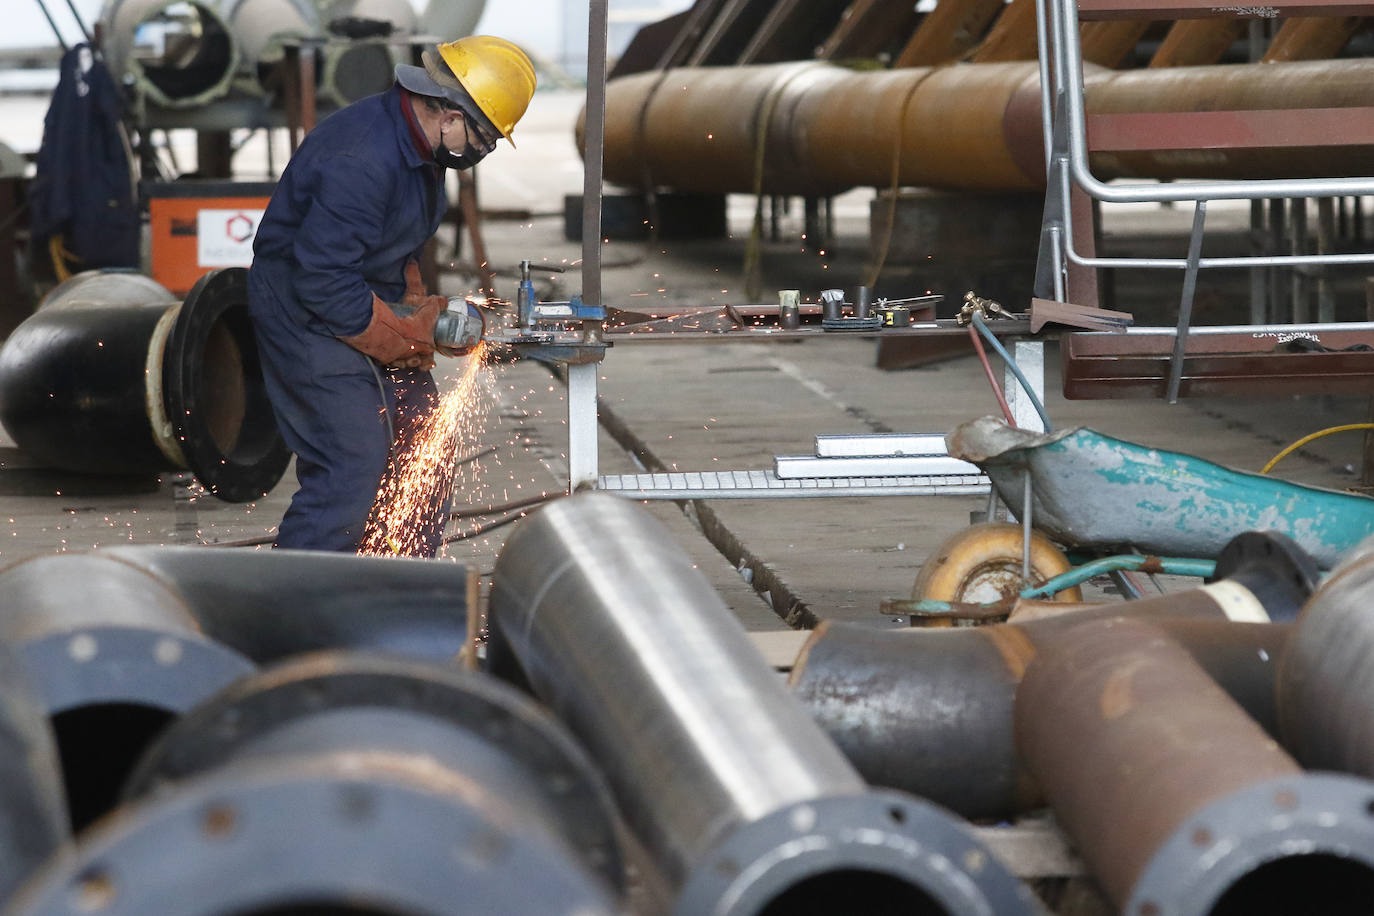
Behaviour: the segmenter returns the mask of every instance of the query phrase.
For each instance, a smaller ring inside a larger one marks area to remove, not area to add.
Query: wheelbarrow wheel
[[[913,599],[976,603],[988,603],[1015,596],[1022,590],[1022,529],[1020,525],[1002,522],[991,522],[973,525],[947,538],[923,565],[913,586]],[[1031,538],[1031,584],[1038,585],[1070,569],[1071,565],[1062,551],[1040,532],[1033,530]],[[1063,602],[1078,602],[1082,600],[1081,590],[1076,586],[1059,591],[1052,600]]]

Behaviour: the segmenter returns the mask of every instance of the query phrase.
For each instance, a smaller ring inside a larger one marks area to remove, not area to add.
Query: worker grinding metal
[[[392,448],[403,448],[437,402],[433,354],[461,355],[435,345],[434,328],[447,300],[424,289],[417,261],[423,246],[436,233],[446,209],[445,168],[470,169],[497,146],[525,112],[535,88],[534,68],[525,53],[505,39],[476,35],[424,51],[422,67],[397,65],[393,88],[335,112],[311,131],[288,163],[257,230],[248,284],[249,303],[269,397],[286,443],[295,454],[299,487],[280,525],[275,547],[356,552]],[[443,494],[419,540],[431,557],[441,544],[448,498]],[[389,304],[412,306],[398,314]]]

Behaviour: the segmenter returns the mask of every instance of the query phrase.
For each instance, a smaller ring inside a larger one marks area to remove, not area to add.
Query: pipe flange
[[[256,668],[242,654],[200,635],[116,625],[92,625],[48,634],[13,647],[37,699],[50,717],[81,707],[112,704],[135,704],[180,715]]]
[[[860,795],[820,798],[794,803],[736,830],[713,848],[685,879],[673,913],[684,915],[745,916],[776,909],[787,912],[789,903],[805,903],[809,911],[864,912],[866,894],[892,912],[897,904],[909,903],[911,912],[941,912],[988,916],[1043,912],[1027,885],[1017,880],[991,852],[948,814],[915,797],[893,792],[871,792]]]
[[[1243,533],[1231,539],[1217,557],[1215,571],[1206,581],[1208,585],[1223,580],[1231,580],[1247,588],[1265,607],[1270,619],[1276,622],[1289,622],[1296,619],[1301,608],[1316,589],[1320,581],[1320,570],[1316,561],[1291,538],[1276,531],[1253,531]]]
[[[126,808],[88,832],[71,855],[56,857],[5,911],[14,915],[98,913],[102,916],[216,916],[227,913],[365,910],[435,916],[457,912],[500,912],[610,914],[616,912],[605,892],[559,848],[536,833],[493,818],[478,798],[474,804],[413,784],[368,779],[368,773],[320,772],[318,767],[257,765],[188,783],[168,795]]]
[[[576,742],[528,698],[496,681],[457,669],[367,653],[324,652],[307,655],[233,685],[177,722],[148,752],[126,784],[125,797],[144,795],[167,783],[181,781],[222,764],[238,750],[268,732],[306,716],[359,707],[386,707],[438,719],[490,742],[527,766],[567,830],[567,839],[580,858],[617,888],[623,886],[624,868],[614,824],[614,804],[603,779]]]
[[[1344,775],[1311,773],[1261,782],[1209,804],[1188,819],[1156,851],[1135,884],[1121,912],[1127,916],[1191,916],[1195,914],[1291,911],[1246,905],[1239,895],[1248,893],[1267,904],[1286,886],[1297,887],[1305,899],[1295,912],[1356,912],[1345,908],[1328,909],[1322,902],[1367,905],[1374,885],[1374,783]],[[1304,860],[1315,868],[1308,881],[1294,871],[1282,871],[1285,865],[1301,865]],[[1274,880],[1265,883],[1266,871]]]
[[[162,383],[166,413],[189,469],[209,492],[229,502],[256,500],[277,485],[290,459],[290,453],[279,431],[267,392],[247,302],[247,271],[241,267],[212,271],[201,278],[184,300],[165,346]]]

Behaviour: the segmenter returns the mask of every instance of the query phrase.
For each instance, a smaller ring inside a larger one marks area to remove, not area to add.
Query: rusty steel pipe
[[[1368,611],[1374,598],[1374,537],[1361,542],[1334,570],[1306,605],[1291,643],[1281,663],[1278,680],[1279,733],[1288,748],[1306,766],[1347,772],[1374,777],[1374,735],[1369,726],[1374,720],[1374,620]]]
[[[808,62],[727,68],[685,68],[625,76],[607,86],[606,180],[632,187],[655,186],[714,193],[753,191],[759,136],[763,136],[762,192],[822,196],[859,186],[890,186],[893,154],[899,141],[901,185],[992,191],[1037,190],[1045,185],[1037,67],[1034,62],[967,64],[859,73],[822,63]],[[1374,59],[1349,59],[1254,65],[1245,64],[1124,71],[1088,67],[1085,92],[1086,113],[1341,108],[1374,105]],[[1091,154],[1091,165],[1103,177],[1274,177],[1363,174],[1368,168],[1363,148],[1314,144],[1260,149],[1226,148]]]
[[[1085,620],[1127,613],[1166,615],[1190,612],[1163,599],[1069,613],[1026,623],[966,628],[889,631],[832,621],[822,622],[802,651],[788,681],[794,692],[868,782],[918,794],[972,819],[1007,818],[1042,804],[1044,795],[1015,750],[1013,716],[1016,691],[1027,667],[1045,645]],[[1273,721],[1274,668],[1289,631],[1289,625],[1232,623],[1218,617],[1208,620],[1169,619],[1160,624],[1179,639],[1256,716]],[[1138,604],[1155,604],[1153,611],[1134,607]]]
[[[1128,914],[1276,914],[1294,912],[1349,914],[1366,911],[1374,889],[1374,820],[1368,812],[1374,785],[1350,777],[1306,773],[1222,690],[1183,647],[1149,622],[1114,617],[1088,622],[1064,634],[1036,658],[1016,692],[1016,741],[1030,771],[1042,785],[1058,820],[1111,898]]]

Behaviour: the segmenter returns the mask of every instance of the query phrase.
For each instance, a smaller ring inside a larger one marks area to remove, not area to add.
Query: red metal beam
[[[1374,144],[1374,107],[1286,109],[1239,111],[1159,112],[1091,114],[1086,117],[1088,148],[1095,151],[1123,151],[1334,146],[1358,146]]]
[[[1305,16],[1353,16],[1374,14],[1374,5],[1368,0],[1285,0],[1277,4],[1220,4],[1203,0],[1078,0],[1079,20],[1128,19],[1170,20],[1204,18],[1217,16],[1266,19]]]

